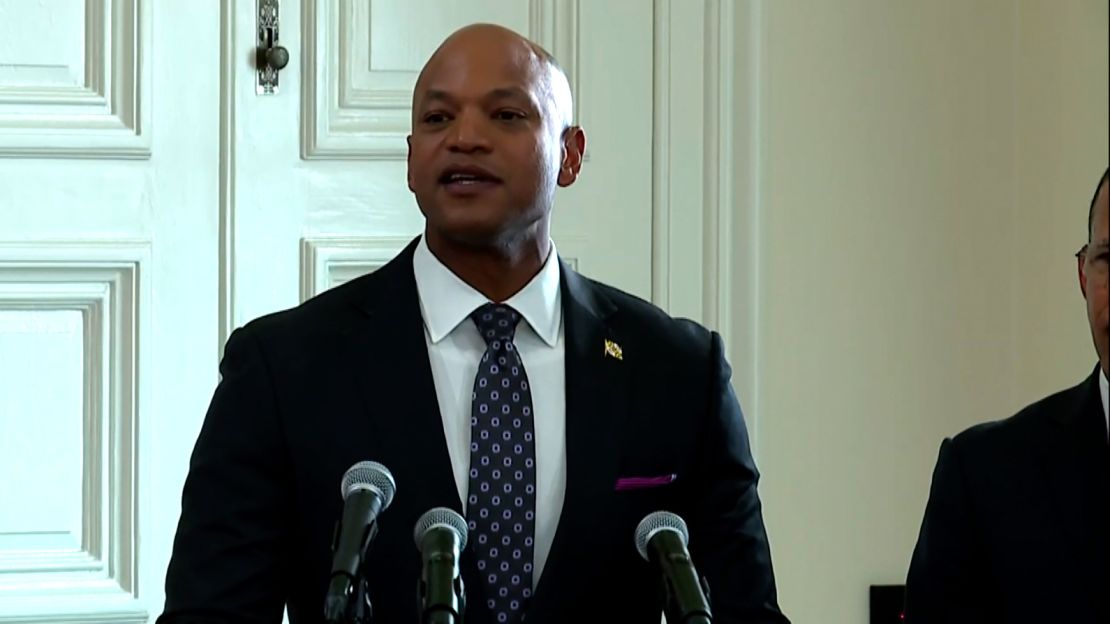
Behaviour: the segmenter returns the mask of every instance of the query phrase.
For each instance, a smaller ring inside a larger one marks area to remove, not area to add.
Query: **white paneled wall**
[[[0,47],[0,156],[63,156],[83,158],[147,158],[150,154],[149,124],[150,76],[140,58],[150,33],[148,4],[134,0],[95,0],[88,2],[28,3],[17,0],[0,0]]]
[[[80,618],[84,621],[142,621],[146,615],[137,598],[137,558],[136,423],[140,400],[138,387],[140,310],[149,304],[149,292],[139,282],[140,267],[149,263],[149,250],[142,244],[7,244],[0,244],[0,471],[0,496],[5,510],[0,519],[0,621],[16,621],[31,613]]]
[[[178,513],[184,467],[215,380],[218,91],[218,7],[144,0],[60,0],[53,2],[0,1],[0,622],[144,622],[161,609],[161,585]]]

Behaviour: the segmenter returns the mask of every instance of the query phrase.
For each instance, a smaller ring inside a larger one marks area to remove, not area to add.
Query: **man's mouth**
[[[485,169],[474,166],[448,167],[441,175],[438,181],[448,192],[458,195],[471,195],[489,190],[502,183],[501,179]]]
[[[470,166],[463,166],[461,167],[449,167],[440,175],[439,182],[442,184],[461,184],[459,185],[486,183],[493,184],[502,182],[498,177],[483,168]]]

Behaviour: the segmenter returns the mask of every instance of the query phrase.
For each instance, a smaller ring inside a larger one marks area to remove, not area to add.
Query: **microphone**
[[[414,539],[421,556],[423,565],[418,591],[421,624],[456,624],[461,622],[465,608],[465,593],[459,569],[459,557],[467,542],[468,530],[467,524],[460,514],[449,508],[436,507],[421,515],[414,528]]]
[[[361,461],[351,466],[342,477],[341,492],[345,502],[341,519],[337,525],[332,546],[333,557],[329,585],[325,599],[324,614],[327,622],[344,622],[352,619],[348,612],[352,609],[362,612],[362,604],[353,604],[352,597],[358,590],[359,574],[367,548],[377,533],[377,517],[392,503],[396,490],[395,478],[386,467],[379,463],[371,461]]]
[[[646,560],[652,563],[661,571],[666,597],[665,615],[669,624],[708,624],[712,622],[712,614],[706,595],[709,589],[703,587],[687,549],[689,534],[686,523],[680,516],[666,511],[657,511],[645,516],[636,528],[635,537],[637,551]]]

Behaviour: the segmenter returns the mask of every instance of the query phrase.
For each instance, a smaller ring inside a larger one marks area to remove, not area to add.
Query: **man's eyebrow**
[[[499,101],[509,100],[519,103],[536,112],[543,114],[542,105],[533,98],[531,93],[518,87],[500,87],[488,91],[481,99],[488,104]],[[417,108],[422,109],[438,103],[450,107],[458,107],[460,103],[459,99],[451,93],[441,89],[429,88],[424,91],[418,101]]]
[[[532,103],[532,98],[528,92],[516,87],[504,87],[491,90],[487,95],[487,99],[520,99]]]
[[[428,89],[422,94],[421,103],[424,104],[437,101],[452,104],[456,103],[456,99],[449,93],[445,91],[436,89]]]

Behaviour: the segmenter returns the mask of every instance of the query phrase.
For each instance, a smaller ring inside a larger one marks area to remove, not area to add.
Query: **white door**
[[[334,285],[382,265],[423,229],[423,219],[406,184],[406,137],[410,128],[410,94],[418,71],[440,42],[454,29],[472,22],[498,22],[530,37],[549,49],[567,70],[576,98],[576,119],[588,132],[587,159],[579,182],[558,194],[553,236],[560,253],[586,273],[648,298],[651,290],[652,112],[652,4],[641,0],[582,2],[578,0],[320,0],[299,2],[284,0],[280,8],[280,42],[290,53],[290,65],[280,73],[278,94],[256,96],[256,72],[242,62],[235,66],[234,194],[225,218],[234,225],[229,320],[236,326],[267,312],[289,307]],[[243,3],[236,17],[236,48],[246,49],[257,35],[252,8]]]
[[[218,343],[216,203],[219,76],[219,12],[217,4],[144,0],[0,0],[0,622],[141,622],[161,610],[162,581],[178,513],[187,458],[215,380]]]
[[[709,191],[729,168],[727,158],[706,178],[700,139],[713,146],[727,116],[711,106],[709,81],[728,56],[715,44],[716,3],[675,5],[669,0],[282,0],[278,42],[291,52],[275,95],[259,95],[254,61],[260,0],[50,0],[0,0],[0,623],[33,621],[144,622],[162,612],[164,582],[190,453],[218,378],[217,361],[229,331],[257,316],[286,307],[385,263],[422,229],[422,218],[404,182],[410,94],[417,71],[439,42],[458,26],[477,21],[504,23],[553,51],[568,71],[589,149],[580,180],[558,194],[553,233],[560,253],[585,273],[695,317],[712,310],[725,280],[700,277],[728,254],[702,254],[729,195]],[[681,44],[704,36],[704,47]]]
[[[648,299],[652,291],[652,76],[653,15],[651,3],[638,0],[595,2],[564,0],[282,0],[279,11],[279,41],[289,52],[291,63],[279,73],[276,94],[259,95],[258,71],[247,63],[237,62],[258,38],[258,20],[251,2],[239,5],[235,16],[233,48],[239,51],[232,72],[233,101],[226,102],[225,115],[231,119],[231,191],[221,208],[222,222],[228,225],[230,253],[223,257],[224,293],[229,306],[222,335],[260,315],[295,305],[331,287],[382,266],[423,230],[423,218],[406,184],[406,137],[410,129],[411,94],[419,69],[443,39],[455,29],[473,22],[497,22],[533,39],[553,53],[567,72],[575,97],[575,119],[587,129],[588,149],[581,179],[557,195],[553,234],[559,253],[581,271]]]

